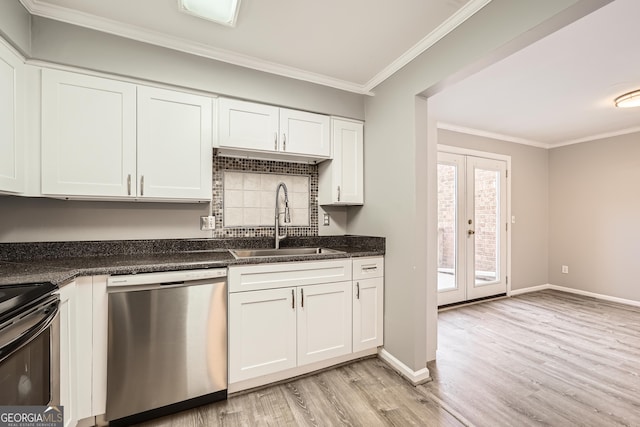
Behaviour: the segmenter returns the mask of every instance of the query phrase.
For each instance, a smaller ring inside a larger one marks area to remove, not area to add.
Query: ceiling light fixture
[[[627,93],[618,97],[614,101],[615,105],[620,108],[639,107],[640,105],[640,90],[635,90],[635,91]]]
[[[179,7],[181,11],[218,23],[231,27],[235,27],[237,15],[239,10],[240,0],[179,0]]]

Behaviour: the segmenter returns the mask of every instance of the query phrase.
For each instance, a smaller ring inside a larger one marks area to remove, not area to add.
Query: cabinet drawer
[[[350,259],[267,264],[243,266],[230,266],[228,271],[229,293],[295,286],[346,281],[350,281],[352,277],[352,263]]]
[[[353,258],[353,280],[359,280],[376,277],[384,277],[384,257],[368,257],[366,258]]]

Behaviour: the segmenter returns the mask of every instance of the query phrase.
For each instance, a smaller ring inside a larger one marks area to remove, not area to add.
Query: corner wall
[[[549,278],[551,284],[634,301],[640,301],[640,287],[637,282],[640,275],[640,265],[638,258],[640,251],[640,132],[605,139],[562,147],[550,150],[549,170],[550,174],[550,223]],[[569,274],[561,274],[561,265],[569,266]]]
[[[437,308],[433,300],[437,277],[435,268],[437,229],[436,215],[437,195],[433,188],[433,177],[436,167],[436,139],[426,114],[420,116],[416,103],[417,95],[439,87],[452,76],[475,67],[498,54],[506,55],[505,46],[514,49],[565,25],[607,3],[607,1],[544,0],[533,2],[526,0],[493,0],[473,16],[376,88],[375,96],[365,99],[365,206],[349,210],[348,234],[380,235],[386,237],[385,276],[385,349],[411,371],[418,373],[426,369],[426,362],[435,358]]]

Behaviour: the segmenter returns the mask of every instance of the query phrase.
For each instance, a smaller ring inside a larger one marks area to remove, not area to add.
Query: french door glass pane
[[[493,170],[486,170],[475,168],[475,192],[474,196],[475,206],[474,220],[475,224],[475,285],[479,286],[494,283],[500,275],[498,269],[500,234],[501,230],[499,226],[500,210],[500,172]]]
[[[454,165],[442,164],[438,164],[438,274],[438,291],[456,289],[456,244],[457,240],[456,233],[457,229],[456,225],[457,211],[457,167]]]

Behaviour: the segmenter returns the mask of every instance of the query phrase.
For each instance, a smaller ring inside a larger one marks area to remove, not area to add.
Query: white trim
[[[383,348],[378,353],[379,358],[389,365],[393,369],[401,375],[415,386],[425,383],[431,380],[431,377],[428,368],[424,368],[417,371],[414,371]]]
[[[550,144],[502,134],[461,126],[444,122],[437,122],[438,129],[448,130],[456,132],[499,140],[503,141],[532,146],[539,148],[548,149],[553,148]]]
[[[541,148],[549,150],[566,146],[598,140],[640,132],[640,127],[634,127],[585,137],[558,143],[546,143],[487,131],[466,127],[444,122],[437,122],[438,129],[447,130],[460,133],[472,135],[525,145]]]
[[[466,5],[461,8],[420,41],[386,67],[364,85],[364,91],[368,92],[384,81],[399,70],[436,43],[464,22],[489,3],[492,0],[470,0]]]
[[[589,136],[582,138],[572,140],[552,145],[550,148],[557,148],[565,146],[571,145],[598,140],[639,132],[640,132],[640,127],[634,127],[611,132]]]
[[[2,37],[0,35],[0,45],[8,50],[19,59],[22,63],[26,63],[26,59],[24,55],[19,51],[10,43]]]
[[[621,298],[612,296],[585,291],[577,289],[554,285],[549,285],[549,289],[580,295],[594,298],[607,301],[638,307],[640,307],[640,301]]]
[[[177,37],[170,36],[159,32],[124,23],[51,4],[43,4],[36,0],[20,0],[27,10],[32,14],[107,33],[126,38],[183,52],[240,66],[286,77],[332,87],[346,91],[370,95],[363,86],[350,82],[267,61],[200,43]]]
[[[552,285],[548,284],[545,284],[541,285],[535,286],[519,289],[513,290],[507,295],[511,297],[524,294],[534,292],[550,289]]]
[[[437,144],[437,151],[455,154],[478,157],[506,162],[507,178],[506,176],[507,209],[506,220],[508,224],[507,233],[507,266],[506,277],[507,275],[506,291],[507,295],[511,295],[512,277],[512,237],[513,225],[511,221],[512,215],[512,187],[511,183],[512,175],[511,155],[507,155],[458,147],[441,144]]]
[[[640,307],[640,301],[611,296],[577,289],[549,284],[542,285],[525,288],[512,291],[508,296],[514,296],[548,289],[590,297],[606,301],[613,302],[636,307]]]
[[[56,5],[43,3],[38,0],[19,0],[30,14],[60,21],[143,42],[260,71],[365,95],[373,95],[371,90],[448,34],[492,0],[471,0],[419,42],[386,67],[366,84],[351,82],[260,59],[181,38],[171,36],[155,31]]]

